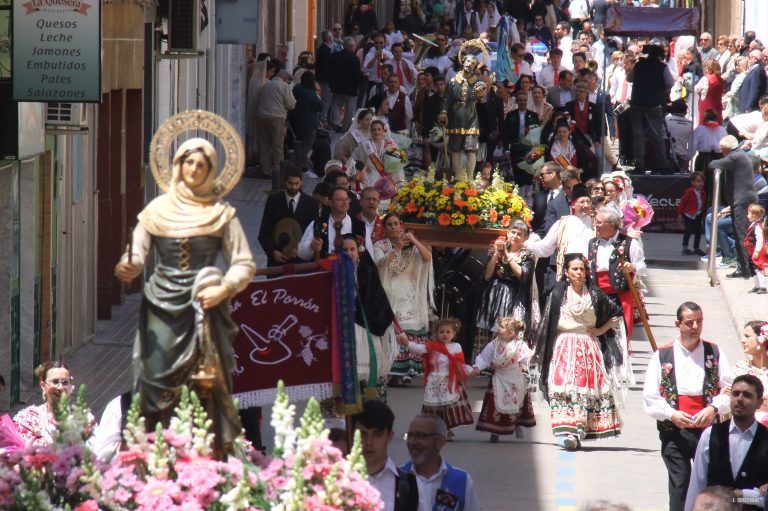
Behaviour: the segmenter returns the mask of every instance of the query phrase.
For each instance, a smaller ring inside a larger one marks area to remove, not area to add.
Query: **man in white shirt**
[[[365,235],[365,246],[369,253],[373,255],[373,244],[384,238],[384,227],[381,218],[378,213],[378,209],[380,202],[380,193],[375,187],[368,187],[362,190],[360,197],[361,206],[362,210],[360,216],[361,220],[365,223],[366,234]]]
[[[516,83],[522,75],[534,76],[533,72],[529,63],[523,60],[526,52],[525,47],[519,43],[515,43],[510,48],[510,55],[512,60],[511,67],[512,74],[509,79],[511,83]]]
[[[731,387],[730,400],[732,418],[704,430],[698,443],[690,484],[688,488],[685,507],[686,511],[692,510],[699,494],[707,486],[721,486],[732,489],[734,501],[742,505],[763,509],[763,500],[759,488],[768,482],[768,472],[765,461],[768,456],[768,429],[755,419],[755,412],[763,403],[763,385],[758,377],[750,374],[736,376]]]
[[[544,238],[536,241],[529,239],[524,244],[534,255],[540,258],[549,257],[555,254],[562,256],[569,253],[576,253],[587,254],[589,241],[593,236],[592,218],[590,214],[592,203],[586,186],[577,183],[572,189],[570,202],[573,214],[564,216],[553,223]],[[562,270],[558,264],[562,257],[555,257],[550,260],[550,267],[548,271],[548,280],[546,289],[551,289],[560,275]],[[550,204],[547,209],[554,205]],[[554,200],[559,200],[556,196]]]
[[[374,40],[374,46],[370,48],[364,59],[363,66],[363,71],[368,77],[370,87],[381,83],[381,68],[386,62],[393,59],[392,53],[386,49],[387,40],[383,34],[377,34]]]
[[[355,414],[352,418],[353,427],[359,431],[360,435],[362,454],[365,460],[368,474],[368,482],[378,490],[384,504],[383,511],[417,511],[419,503],[418,485],[414,474],[400,471],[397,466],[388,454],[388,448],[394,436],[393,426],[395,417],[392,411],[384,402],[377,400],[369,400],[364,402],[362,412]]]
[[[624,273],[645,275],[646,269],[642,244],[621,232],[622,222],[620,214],[616,208],[610,207],[603,207],[596,213],[593,223],[596,233],[596,237],[589,241],[588,257],[594,280],[598,288],[602,290],[607,296],[612,296],[621,303],[624,313],[627,347],[631,337],[633,326],[634,300]],[[620,261],[621,256],[625,256],[625,261]],[[629,379],[633,379],[633,374],[628,374]]]
[[[342,250],[342,234],[352,233],[360,237],[365,237],[365,226],[363,222],[348,215],[350,200],[348,189],[336,185],[329,196],[330,211],[329,215],[311,222],[306,229],[298,246],[298,256],[303,259],[312,260],[316,255],[322,258],[329,254]]]
[[[443,505],[442,509],[451,509],[457,511],[480,511],[473,480],[468,473],[449,464],[441,457],[440,452],[447,440],[447,427],[442,418],[431,414],[419,414],[411,421],[406,437],[407,447],[412,461],[402,466],[403,471],[415,474],[418,487],[419,500],[418,511],[433,511],[436,500]]]
[[[730,410],[729,396],[720,392],[733,383],[734,376],[724,352],[715,344],[702,340],[703,313],[699,305],[693,302],[685,302],[677,308],[675,325],[680,332],[673,343],[662,347],[652,354],[646,373],[643,391],[643,401],[645,412],[656,420],[661,442],[661,454],[668,471],[669,511],[683,511],[691,475],[691,463],[694,458],[698,441],[704,429],[711,425],[718,414],[727,414]]]
[[[555,87],[559,86],[559,74],[562,69],[565,69],[562,63],[563,52],[558,48],[553,48],[549,53],[549,64],[541,70],[538,76],[538,84],[546,88]]]
[[[557,41],[558,47],[563,53],[563,59],[562,64],[568,69],[572,70],[573,66],[571,55],[572,54],[571,50],[573,39],[571,34],[572,30],[570,24],[566,21],[561,21],[556,26],[554,34]]]
[[[392,66],[394,73],[398,78],[401,86],[405,89],[406,94],[410,94],[416,86],[417,81],[418,71],[412,62],[403,58],[403,49],[402,44],[398,43],[392,45],[391,51],[393,58],[387,62]]]

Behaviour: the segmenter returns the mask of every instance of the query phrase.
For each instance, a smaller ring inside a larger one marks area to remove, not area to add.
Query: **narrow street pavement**
[[[524,439],[503,439],[497,444],[489,443],[487,434],[477,432],[471,427],[459,428],[455,442],[447,444],[443,452],[448,461],[468,470],[476,482],[482,510],[519,510],[571,511],[590,500],[606,499],[627,504],[635,511],[659,511],[667,508],[666,471],[659,453],[659,442],[654,421],[643,412],[641,398],[645,369],[652,350],[640,326],[635,329],[632,363],[638,383],[628,391],[622,416],[624,423],[622,436],[611,440],[589,443],[579,452],[567,452],[557,445],[551,434],[547,404],[538,396],[534,405],[538,426],[527,431]],[[742,358],[738,331],[746,320],[763,317],[768,305],[768,298],[744,294],[752,282],[726,280],[721,270],[722,286],[712,287],[697,259],[679,257],[679,234],[649,234],[645,242],[647,257],[652,263],[648,278],[647,306],[654,335],[659,346],[670,342],[675,338],[674,317],[677,305],[689,299],[700,304],[704,312],[704,338],[719,343],[732,363]],[[89,398],[97,418],[109,400],[130,387],[130,354],[139,300],[137,294],[116,310],[113,321],[102,323],[92,341],[79,350],[64,357],[71,365],[78,382],[88,385]],[[257,242],[258,228],[269,183],[264,180],[244,179],[228,198],[237,210],[259,265],[263,265],[265,257]],[[409,419],[420,410],[422,393],[419,379],[409,387],[390,389],[389,398],[396,415],[396,434],[390,452],[397,463],[405,462],[409,457],[401,434],[407,430]],[[476,377],[469,386],[470,397],[478,414],[487,379]],[[268,408],[265,408],[264,437],[268,443],[272,434]],[[304,187],[310,194],[315,182],[306,181]]]

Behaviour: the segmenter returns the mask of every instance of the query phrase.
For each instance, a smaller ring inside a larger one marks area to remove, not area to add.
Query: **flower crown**
[[[624,180],[620,177],[616,176],[617,177],[609,177],[602,180],[603,183],[610,183],[614,184],[617,188],[617,189],[622,190],[624,189],[625,184]]]
[[[759,333],[757,337],[758,342],[762,343],[766,342],[767,339],[768,341],[768,323],[765,323],[760,329]]]

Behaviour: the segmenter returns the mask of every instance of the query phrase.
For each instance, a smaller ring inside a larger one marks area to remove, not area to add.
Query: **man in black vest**
[[[703,432],[698,444],[685,506],[687,511],[692,509],[697,496],[707,486],[723,486],[732,490],[734,499],[747,510],[763,510],[763,499],[758,488],[768,483],[768,429],[755,419],[755,411],[762,406],[764,388],[759,378],[750,374],[736,376],[731,387],[730,400],[732,418],[721,423],[714,424]]]
[[[306,229],[298,246],[298,256],[304,259],[324,258],[331,253],[340,252],[343,245],[342,234],[352,233],[365,239],[366,231],[365,224],[360,220],[352,217],[348,214],[350,203],[347,189],[337,185],[332,191],[330,197],[330,212],[319,217],[312,221]]]
[[[294,164],[284,162],[287,167],[284,173],[284,190],[270,195],[266,202],[258,236],[259,242],[267,255],[267,266],[273,266],[301,262],[297,254],[286,256],[282,250],[282,239],[275,240],[274,231],[279,221],[285,218],[291,218],[295,220],[303,233],[311,221],[318,216],[318,203],[313,197],[301,191],[302,173]]]
[[[675,325],[680,332],[673,343],[662,347],[652,355],[647,368],[643,391],[644,411],[656,419],[661,443],[661,455],[668,471],[669,511],[683,511],[691,473],[691,466],[702,431],[714,422],[719,413],[726,414],[731,410],[729,396],[719,392],[733,383],[733,372],[724,352],[715,344],[701,339],[703,313],[699,305],[693,302],[685,302],[677,309]]]
[[[623,308],[626,333],[626,340],[628,348],[633,328],[634,303],[633,297],[624,273],[625,269],[632,274],[644,275],[646,267],[642,245],[620,231],[622,224],[621,218],[616,210],[610,207],[602,207],[596,214],[593,223],[597,236],[589,241],[588,248],[588,257],[594,282],[605,294],[619,302]],[[624,259],[623,265],[619,260]]]
[[[663,47],[652,45],[646,45],[647,57],[639,59],[634,69],[634,79],[631,98],[631,114],[635,147],[635,172],[639,173],[645,171],[647,164],[645,151],[646,146],[653,148],[655,166],[659,171],[668,172],[669,164],[666,155],[666,147],[663,133],[664,125],[664,117],[661,106],[666,103],[669,91],[675,83],[668,66],[662,60],[664,53]]]

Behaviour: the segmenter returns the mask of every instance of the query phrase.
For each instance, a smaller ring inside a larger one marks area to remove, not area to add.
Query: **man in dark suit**
[[[563,169],[557,164],[553,162],[544,163],[539,174],[543,188],[533,196],[533,212],[532,229],[540,238],[544,238],[547,232],[546,225],[546,215],[549,203],[555,202],[558,197],[564,194],[560,176]],[[537,287],[540,291],[539,296],[540,305],[542,310],[546,301],[545,291],[545,277],[551,260],[547,258],[539,258],[535,268],[535,276]],[[569,210],[564,214],[570,214]]]
[[[768,79],[761,63],[761,51],[757,49],[750,51],[748,58],[748,69],[739,93],[739,113],[745,113],[750,112],[758,109],[759,100],[768,90]]]
[[[348,194],[348,189],[337,185],[331,192],[330,199],[330,211],[312,221],[305,230],[298,247],[298,256],[304,259],[312,259],[316,253],[321,258],[337,251],[341,251],[343,246],[342,235],[352,233],[362,239],[366,236],[366,227],[364,222],[349,215],[350,200]]]
[[[284,162],[284,190],[273,194],[267,199],[259,231],[258,240],[267,255],[267,266],[275,266],[290,263],[302,262],[295,252],[292,257],[288,257],[282,253],[279,239],[277,244],[274,239],[274,229],[278,222],[284,218],[293,218],[298,223],[302,233],[317,215],[318,211],[318,203],[313,197],[301,191],[302,177],[301,171],[289,162]]]
[[[509,112],[506,116],[502,130],[502,135],[505,151],[510,161],[514,176],[515,183],[519,186],[530,186],[533,181],[533,176],[523,169],[518,168],[518,164],[532,148],[522,141],[532,127],[540,124],[538,115],[534,112],[527,110],[528,94],[522,91],[517,94],[517,109]]]
[[[353,38],[347,37],[344,41],[344,50],[331,54],[330,61],[330,67],[332,71],[329,78],[330,89],[333,95],[330,114],[331,123],[337,122],[343,106],[345,113],[341,126],[337,126],[338,130],[346,131],[350,126],[357,104],[357,97],[359,88],[364,78],[360,63],[355,53],[356,44]]]
[[[733,236],[735,243],[737,262],[737,271],[727,275],[727,278],[749,278],[751,271],[748,257],[743,246],[744,239],[748,225],[747,210],[749,204],[758,202],[753,176],[753,163],[749,156],[742,150],[738,149],[739,144],[735,137],[729,135],[720,139],[720,147],[724,158],[711,161],[708,167],[713,170],[717,168],[722,169],[724,195],[726,203],[730,206],[733,219]]]
[[[566,69],[559,70],[558,79],[560,85],[547,88],[547,102],[556,108],[565,106],[565,104],[573,99],[572,90],[573,80],[574,76],[572,72]]]
[[[562,190],[554,195],[553,199],[549,201],[546,210],[544,231],[545,235],[554,224],[562,217],[571,214],[571,196],[573,187],[580,182],[580,173],[579,169],[560,169],[560,181],[562,185]]]
[[[323,108],[320,114],[320,119],[322,123],[326,123],[328,112],[331,102],[330,78],[331,74],[330,59],[332,51],[333,41],[333,35],[329,30],[324,30],[321,34],[322,42],[315,51],[315,69],[316,81],[320,84],[321,90],[321,97]]]

